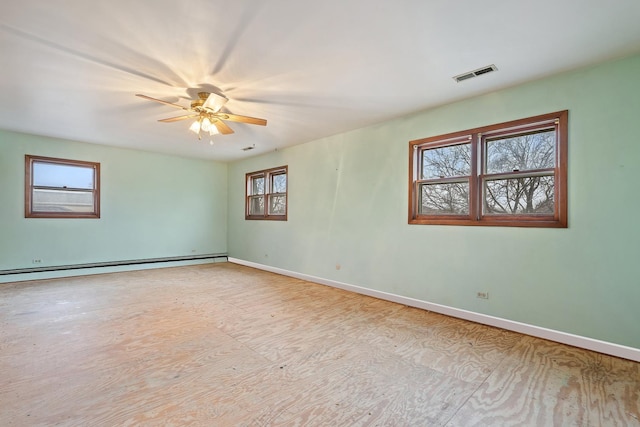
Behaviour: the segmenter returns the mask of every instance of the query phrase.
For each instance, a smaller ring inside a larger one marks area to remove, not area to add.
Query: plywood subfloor
[[[0,285],[0,426],[122,426],[145,425],[182,426],[640,426],[640,364],[331,288],[228,263],[202,265]]]

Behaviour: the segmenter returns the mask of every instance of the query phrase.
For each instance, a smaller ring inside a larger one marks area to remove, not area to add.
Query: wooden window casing
[[[25,218],[100,218],[100,163],[93,162],[25,155]],[[44,170],[36,172],[36,168],[49,168],[49,174]],[[84,179],[88,183],[77,185],[80,179]]]
[[[288,166],[282,166],[280,167],[252,172],[246,174],[245,197],[245,220],[267,220],[286,221],[288,214]]]
[[[409,224],[467,225],[567,228],[567,180],[568,110],[413,141],[409,142]],[[519,164],[525,165],[501,170],[492,163],[508,165]],[[493,146],[502,147],[501,155],[491,154]]]

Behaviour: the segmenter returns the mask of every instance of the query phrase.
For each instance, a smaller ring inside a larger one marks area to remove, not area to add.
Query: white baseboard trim
[[[479,323],[561,343],[635,361],[640,363],[640,349],[625,346],[541,327],[483,314],[420,300],[331,280],[240,259],[229,257],[229,262],[279,274],[349,291],[393,302]]]

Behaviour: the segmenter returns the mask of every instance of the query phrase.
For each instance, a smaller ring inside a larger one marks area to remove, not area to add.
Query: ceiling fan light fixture
[[[201,126],[200,119],[193,122],[189,129],[190,130],[195,133],[198,134],[200,133]]]
[[[202,131],[206,132],[210,132],[210,129],[216,126],[213,126],[209,118],[207,117],[203,117],[205,118],[201,119],[201,124],[200,124]]]

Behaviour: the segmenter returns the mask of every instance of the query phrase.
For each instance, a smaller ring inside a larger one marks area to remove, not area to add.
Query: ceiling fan
[[[186,107],[151,97],[141,94],[135,94],[139,97],[174,107],[189,112],[184,115],[158,120],[161,122],[167,123],[190,119],[195,119],[189,129],[198,135],[198,138],[201,139],[202,132],[207,133],[212,136],[216,134],[231,134],[235,132],[223,121],[229,121],[266,126],[267,122],[265,119],[256,118],[228,113],[221,110],[228,100],[226,97],[214,93],[204,92],[198,92],[198,98],[191,102],[190,107]]]

